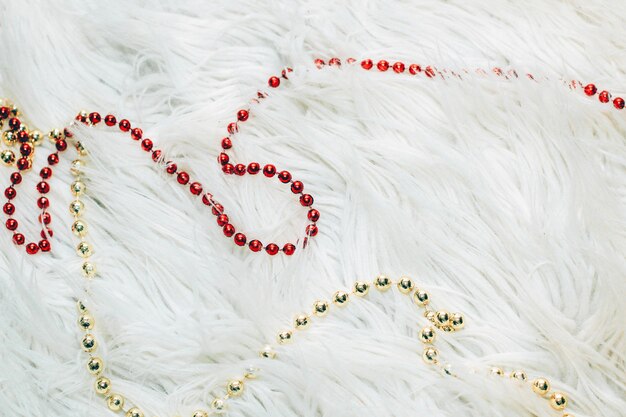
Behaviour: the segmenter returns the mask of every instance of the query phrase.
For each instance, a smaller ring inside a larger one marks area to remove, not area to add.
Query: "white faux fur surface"
[[[319,235],[292,257],[250,253],[226,239],[205,207],[157,167],[128,137],[104,127],[80,128],[76,134],[90,150],[86,216],[100,276],[92,281],[89,305],[96,318],[96,334],[113,388],[151,416],[189,416],[224,391],[225,380],[240,376],[250,364],[263,369],[241,397],[229,401],[228,416],[273,417],[561,416],[527,388],[470,371],[496,365],[544,377],[571,397],[568,412],[577,417],[626,416],[626,113],[564,86],[558,78],[592,82],[617,94],[626,94],[626,4],[618,1],[324,1],[82,1],[0,1],[0,94],[18,103],[29,125],[43,131],[67,125],[80,109],[126,116],[222,202],[236,227],[264,242],[293,240],[304,235],[306,212],[287,188],[260,176],[224,177],[216,161],[227,123],[287,64],[295,73],[257,107],[237,135],[233,152],[236,161],[277,164],[304,182],[321,214]],[[71,157],[65,156],[51,178],[52,254],[30,257],[13,245],[9,231],[0,231],[0,416],[114,416],[95,392],[80,346],[74,299],[81,296],[83,286],[68,209]],[[261,360],[256,352],[316,300],[383,271],[396,279],[405,273],[430,293],[436,307],[464,313],[468,324],[461,333],[439,335],[439,352],[461,377],[445,377],[422,362],[417,330],[426,322],[410,299],[394,290],[354,301],[296,335],[292,344],[279,348],[276,361]],[[316,70],[311,61],[331,56],[396,60],[453,69],[498,67],[536,74],[540,81],[471,75],[459,80],[363,71],[358,65]],[[36,166],[18,190],[16,217],[29,237],[37,234],[34,178],[47,152],[38,150]],[[2,183],[8,185],[9,168],[0,167]]]

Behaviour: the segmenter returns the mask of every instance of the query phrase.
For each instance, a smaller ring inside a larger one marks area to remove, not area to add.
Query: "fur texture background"
[[[227,122],[286,64],[296,69],[290,81],[256,109],[235,140],[235,160],[278,164],[302,180],[321,211],[320,232],[309,247],[290,258],[249,253],[226,240],[204,207],[156,167],[134,142],[103,127],[78,132],[91,151],[86,218],[101,275],[90,287],[100,349],[114,388],[153,416],[188,416],[224,390],[224,381],[240,375],[249,363],[263,367],[261,374],[229,408],[229,416],[407,417],[412,416],[557,416],[541,398],[513,384],[466,372],[459,379],[446,378],[422,363],[416,332],[425,322],[409,299],[394,291],[355,302],[304,331],[271,362],[261,362],[256,352],[316,300],[378,273],[407,274],[431,293],[436,307],[465,312],[466,330],[439,338],[441,355],[457,369],[501,366],[545,377],[570,396],[574,416],[623,416],[626,409],[625,331],[626,265],[626,114],[564,87],[557,78],[577,79],[626,94],[626,5],[613,1],[403,1],[106,1],[1,1],[0,9],[1,93],[19,103],[30,124],[44,131],[67,124],[80,108],[125,115],[195,176],[224,204],[235,225],[265,242],[292,240],[303,233],[306,213],[286,188],[260,177],[224,177],[215,161]],[[0,232],[0,414],[4,416],[111,416],[85,369],[74,303],[84,284],[70,231],[68,157],[55,170],[51,194],[54,237],[52,255],[29,257],[13,246],[9,232]],[[493,76],[443,80],[364,71],[355,67],[315,70],[312,59],[331,56],[398,60],[455,69],[500,66],[551,78],[535,83],[522,78],[509,81]],[[17,217],[30,237],[36,233],[33,172],[19,189]],[[6,185],[10,169],[1,168]]]

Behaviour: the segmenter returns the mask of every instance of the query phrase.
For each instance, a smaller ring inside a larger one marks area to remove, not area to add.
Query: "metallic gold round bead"
[[[84,305],[82,301],[78,300],[76,303],[77,308],[79,312],[86,312],[87,310],[86,306]]]
[[[455,329],[453,330],[458,330],[462,329],[465,325],[464,317],[463,314],[456,312],[458,313],[453,313],[450,318],[450,325]]]
[[[317,300],[313,305],[313,313],[315,316],[322,317],[328,314],[329,308],[329,303],[325,301],[323,301]]]
[[[294,319],[295,328],[299,330],[303,330],[309,327],[310,323],[310,320],[308,316],[304,315],[299,315]]]
[[[277,339],[278,343],[283,344],[285,344],[291,342],[293,336],[291,331],[283,331],[278,334]]]
[[[91,352],[97,348],[97,342],[95,338],[92,334],[87,334],[83,337],[82,342],[82,344],[83,350],[87,352]]]
[[[48,136],[51,142],[55,144],[57,141],[57,140],[65,138],[63,132],[59,129],[52,129],[48,134]]]
[[[73,161],[72,161],[70,169],[72,174],[75,176],[77,176],[81,174],[85,164],[83,160],[77,159]]]
[[[90,262],[84,262],[81,267],[82,272],[84,276],[88,278],[92,278],[97,274],[97,270],[94,264]]]
[[[208,413],[206,411],[200,410],[196,410],[192,415],[192,417],[208,417]]]
[[[84,211],[85,206],[84,206],[83,202],[79,200],[75,200],[70,203],[69,209],[71,214],[75,216],[81,216]]]
[[[438,311],[436,314],[436,323],[441,326],[450,324],[449,323],[450,317],[448,312],[444,311]]]
[[[524,371],[520,370],[516,370],[511,373],[510,376],[511,379],[515,379],[523,382],[527,380],[527,375]]]
[[[374,281],[374,287],[381,291],[386,291],[390,288],[392,283],[390,278],[385,275],[378,275]]]
[[[568,402],[567,398],[564,393],[559,392],[555,392],[551,394],[549,401],[551,407],[556,410],[562,410],[567,406],[567,402]]]
[[[227,393],[231,396],[235,397],[240,396],[243,392],[244,386],[244,382],[240,380],[233,380],[228,383],[227,388]]]
[[[223,412],[226,408],[226,402],[221,398],[215,398],[211,403],[211,408],[218,413]]]
[[[93,251],[90,245],[86,242],[80,242],[77,246],[76,250],[77,254],[83,258],[87,258],[91,256],[93,253]]]
[[[79,155],[83,156],[87,155],[87,151],[83,144],[80,142],[76,142],[75,147]]]
[[[131,407],[126,413],[126,417],[144,417],[144,414],[139,408],[135,407]]]
[[[84,183],[80,181],[76,181],[71,184],[70,189],[73,195],[78,197],[84,194],[86,190],[86,187]]]
[[[405,294],[409,294],[413,289],[413,283],[411,279],[408,277],[404,276],[402,277],[401,277],[397,284],[398,289],[401,293]]]
[[[490,370],[490,374],[499,376],[503,376],[504,375],[504,371],[500,368],[496,367],[491,367]]]
[[[124,404],[124,398],[122,395],[118,394],[113,394],[107,398],[107,405],[110,410],[114,411],[118,411],[123,408]]]
[[[32,130],[29,135],[29,139],[34,146],[40,146],[44,139],[44,135],[38,130]]]
[[[358,296],[362,297],[368,294],[370,286],[368,283],[361,281],[356,281],[353,286],[353,293]]]
[[[569,413],[566,413],[561,416],[563,417],[573,417],[575,416]]]
[[[3,142],[8,146],[12,146],[15,145],[17,141],[17,137],[16,134],[12,131],[8,131],[8,130],[2,133]]]
[[[455,330],[452,326],[448,325],[443,325],[445,326],[440,326],[441,329],[446,332],[454,332]]]
[[[338,306],[345,306],[349,300],[349,294],[343,291],[337,291],[333,296],[333,303]]]
[[[436,314],[434,311],[430,310],[426,311],[425,310],[424,316],[426,319],[434,323],[435,323],[436,318]]]
[[[434,342],[435,340],[436,335],[435,331],[433,327],[427,326],[420,330],[419,334],[419,338],[422,343],[426,343],[429,344]]]
[[[421,307],[423,307],[429,304],[430,300],[429,299],[429,294],[425,291],[417,289],[413,294],[413,300],[415,304]]]
[[[106,395],[110,390],[111,386],[111,382],[108,378],[104,377],[100,377],[96,380],[95,385],[95,389],[98,394],[102,395]]]
[[[266,345],[259,353],[260,356],[264,358],[273,359],[276,357],[276,353],[270,345]]]
[[[21,113],[18,107],[14,104],[9,102],[6,106],[10,108],[10,112],[13,117],[17,117],[20,116]]]
[[[98,357],[91,357],[88,362],[87,365],[88,371],[93,375],[97,375],[101,373],[103,371],[104,367],[104,363],[102,359]]]
[[[436,364],[438,361],[438,350],[432,347],[427,347],[425,348],[424,348],[422,357],[424,361],[428,364]]]
[[[95,322],[94,318],[89,314],[87,313],[83,313],[79,318],[78,322],[80,327],[84,330],[89,330],[93,329]]]
[[[0,159],[4,165],[9,166],[16,162],[16,158],[15,154],[12,150],[8,149],[5,149],[0,152]]]
[[[249,366],[244,373],[244,377],[247,379],[255,379],[257,378],[257,374],[259,370],[259,369],[253,366]]]
[[[87,230],[87,225],[84,221],[80,220],[76,220],[72,225],[71,228],[72,232],[78,237],[82,237],[86,234]]]
[[[550,385],[548,381],[544,378],[538,378],[532,381],[532,390],[537,394],[541,396],[545,396],[550,390]]]

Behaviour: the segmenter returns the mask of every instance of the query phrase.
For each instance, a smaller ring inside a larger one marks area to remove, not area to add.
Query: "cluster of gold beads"
[[[5,148],[0,149],[0,161],[7,166],[16,166],[19,159],[24,158],[22,165],[20,165],[20,170],[25,170],[32,166],[32,161],[34,154],[34,147],[39,145],[43,140],[43,134],[37,130],[32,130],[24,123],[16,118],[21,116],[20,111],[16,105],[7,99],[0,99],[0,104],[3,114],[0,118],[0,134],[2,138],[2,142]],[[28,143],[33,146],[27,150],[17,151],[13,149],[24,143]],[[15,120],[15,125],[12,124]]]

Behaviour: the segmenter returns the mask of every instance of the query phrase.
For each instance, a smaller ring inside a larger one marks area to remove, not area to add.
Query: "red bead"
[[[43,239],[47,239],[51,237],[53,237],[54,234],[52,229],[48,228],[45,228],[47,229],[41,231],[40,234],[41,238]]]
[[[341,60],[338,58],[334,57],[329,60],[329,65],[332,66],[341,66]]]
[[[51,248],[50,243],[47,239],[42,239],[39,243],[38,245],[42,252],[49,252]]]
[[[83,123],[86,123],[87,119],[87,116],[85,112],[81,111],[76,115],[75,120],[79,121]]]
[[[154,150],[152,153],[152,159],[154,162],[158,162],[161,158],[162,154],[162,151],[160,150]]]
[[[226,137],[227,138],[223,138],[221,144],[222,148],[226,150],[232,148],[232,142],[230,138]]]
[[[202,196],[202,201],[204,205],[210,206],[213,204],[212,199],[213,198],[212,194],[208,193],[207,193]]]
[[[271,164],[266,164],[263,169],[263,173],[266,177],[270,178],[272,177],[276,174],[276,170],[275,166]]]
[[[11,203],[8,202],[4,204],[3,209],[4,213],[8,215],[9,216],[13,215],[15,212],[15,206]]]
[[[280,80],[278,77],[274,76],[271,76],[268,81],[268,85],[273,88],[277,88],[280,84]]]
[[[11,200],[15,198],[17,194],[16,190],[12,187],[9,187],[5,189],[4,193],[5,197],[9,200]]]
[[[203,189],[202,185],[198,182],[193,182],[190,186],[190,192],[194,195],[199,195],[202,193]]]
[[[379,71],[387,71],[389,67],[389,63],[385,60],[381,60],[377,63],[377,67]]]
[[[249,164],[247,168],[247,172],[252,175],[256,175],[260,170],[260,166],[258,163],[254,162],[253,162]]]
[[[601,92],[600,92],[598,97],[600,102],[605,103],[607,103],[610,99],[611,96],[609,92],[605,90]]]
[[[300,198],[300,204],[303,206],[308,207],[312,205],[314,201],[313,197],[309,194],[303,194]]]
[[[50,165],[54,165],[58,164],[59,161],[58,154],[54,153],[48,156],[48,164]]]
[[[432,67],[428,66],[427,66],[425,70],[425,74],[430,78],[434,77],[435,75],[435,71]]]
[[[234,242],[239,246],[243,246],[245,245],[247,240],[246,236],[242,233],[236,233],[234,237]]]
[[[8,230],[13,231],[17,229],[18,225],[18,221],[14,219],[10,218],[6,220],[5,225]]]
[[[190,178],[189,177],[188,173],[182,171],[177,174],[177,179],[178,183],[182,185],[186,185],[189,181]]]
[[[399,73],[403,73],[405,70],[405,65],[401,62],[397,62],[393,64],[393,68],[394,72]]]
[[[73,133],[67,128],[64,128],[64,135],[69,138],[73,137]]]
[[[40,177],[43,179],[47,179],[51,177],[52,175],[52,169],[49,167],[45,167],[40,170]]]
[[[233,134],[238,132],[238,127],[237,123],[233,122],[228,125],[227,129],[230,134]]]
[[[11,174],[10,179],[12,184],[16,185],[21,183],[22,181],[22,177],[20,173],[19,172],[15,172]]]
[[[166,167],[166,172],[169,174],[173,174],[177,172],[177,164],[173,163],[169,163]]]
[[[318,210],[314,209],[310,209],[307,215],[308,219],[313,222],[317,222],[319,220],[320,216],[320,214]]]
[[[271,243],[267,245],[265,249],[268,254],[272,256],[276,255],[279,251],[279,247],[275,244],[273,243]]]
[[[235,227],[231,224],[229,223],[223,226],[223,232],[226,237],[232,237],[235,233]]]
[[[287,73],[288,74],[289,72],[293,72],[293,69],[289,67],[287,67],[281,71],[281,75],[284,79],[288,79]],[[263,97],[258,97],[261,98],[265,98]]]
[[[249,247],[251,251],[255,252],[259,252],[262,248],[262,244],[258,239],[257,241],[256,239],[249,242]]]
[[[597,91],[597,89],[595,85],[593,84],[589,84],[584,87],[584,91],[586,95],[591,96],[595,95]]]
[[[44,209],[49,207],[49,200],[45,197],[42,196],[37,199],[37,204],[40,209]]]
[[[214,203],[211,211],[213,215],[217,216],[224,213],[224,209],[222,205],[218,203]]]
[[[13,236],[13,242],[17,245],[23,245],[25,242],[25,238],[23,234],[19,233],[15,233]]]
[[[305,230],[307,236],[316,236],[318,232],[318,228],[315,224],[311,224],[307,226]]]
[[[246,166],[243,164],[236,164],[234,167],[234,174],[239,176],[243,176],[246,172]]]
[[[130,130],[131,126],[130,122],[126,119],[122,119],[121,121],[120,119],[119,126],[120,130],[124,132],[128,132]]]
[[[304,186],[302,182],[300,181],[294,181],[291,186],[291,190],[294,194],[298,194],[300,193],[304,190]]]
[[[18,142],[23,143],[27,143],[30,139],[29,135],[27,131],[18,131],[17,136],[17,138]]]
[[[93,112],[89,114],[89,119],[92,125],[97,125],[101,120],[101,116],[100,114],[96,112]]]
[[[145,138],[147,139],[143,139],[141,143],[141,146],[144,151],[149,152],[152,150],[153,146],[153,142],[149,139]]]
[[[52,219],[50,213],[46,212],[43,213],[38,216],[38,218],[39,222],[46,225],[50,224]]]
[[[317,58],[319,59],[315,59],[314,63],[318,69],[322,68],[325,64],[324,60]]]
[[[279,180],[283,183],[288,183],[292,178],[291,174],[288,171],[284,170],[285,171],[281,171],[278,175]]]
[[[16,163],[17,168],[21,171],[23,171],[31,168],[31,161],[28,159],[24,157],[20,158],[19,158]]]
[[[67,144],[66,140],[62,139],[60,139],[56,141],[55,146],[58,151],[61,152],[65,151],[67,148]]]
[[[221,215],[218,215],[216,220],[218,225],[222,227],[229,223],[229,219],[228,215],[224,214],[219,214]]]
[[[42,181],[38,183],[36,188],[39,193],[44,194],[48,193],[50,191],[50,187],[48,183],[44,181]]]
[[[39,250],[39,246],[35,243],[31,243],[33,242],[26,244],[26,252],[31,255],[32,255],[36,254]]]
[[[232,164],[228,163],[224,165],[223,164],[222,170],[225,174],[229,174],[227,175],[233,174],[234,170],[234,166]]]
[[[625,105],[624,99],[620,97],[617,97],[613,100],[613,104],[616,109],[623,109]]]
[[[16,131],[20,128],[21,124],[20,120],[19,119],[14,117],[9,120],[8,125],[11,130]]]
[[[373,61],[370,59],[366,59],[362,61],[361,62],[361,67],[366,70],[370,70],[373,66]]]
[[[243,122],[247,120],[249,116],[249,112],[246,110],[242,110],[244,109],[240,110],[239,110],[237,114],[237,117],[239,121]]]
[[[138,128],[133,128],[131,131],[131,138],[134,140],[139,140],[141,139],[143,134],[142,129]]]
[[[28,143],[22,143],[20,146],[20,154],[25,157],[31,155],[32,151],[33,151],[32,146]]]
[[[229,156],[225,153],[223,152],[219,154],[218,158],[218,162],[222,165],[224,165],[228,163],[230,159]]]
[[[107,126],[114,126],[117,122],[116,117],[113,115],[110,114],[106,116],[105,117],[104,121]]]
[[[292,243],[288,243],[284,245],[283,250],[284,253],[289,256],[293,255],[296,249],[295,245],[291,244]]]
[[[6,106],[2,106],[1,108],[0,106],[0,119],[5,119],[9,117],[10,113],[10,109],[7,107]]]
[[[356,61],[356,59],[351,57],[349,58],[345,61],[349,64],[354,64]]]

